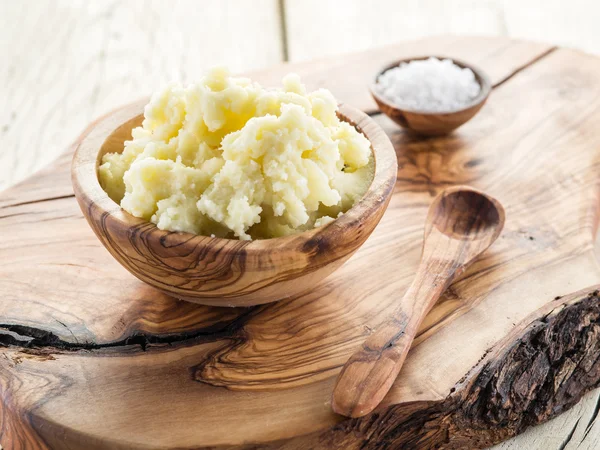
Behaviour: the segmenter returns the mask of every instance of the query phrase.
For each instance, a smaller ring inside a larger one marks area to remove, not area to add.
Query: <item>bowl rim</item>
[[[431,116],[438,116],[451,115],[461,113],[479,105],[486,101],[492,89],[492,85],[490,77],[481,69],[475,65],[468,63],[463,60],[448,56],[430,55],[420,56],[402,58],[387,64],[377,72],[374,78],[369,84],[369,90],[372,96],[378,101],[388,106],[393,109],[409,113]],[[402,106],[392,102],[378,93],[376,87],[379,77],[387,71],[404,63],[416,61],[426,60],[430,58],[436,58],[440,60],[448,59],[461,68],[468,68],[472,70],[480,86],[480,93],[471,101],[462,107],[454,110],[440,111],[431,111],[417,110]]]
[[[122,127],[132,122],[139,121],[148,102],[147,98],[116,109],[90,124],[74,144],[75,151],[72,162],[71,173],[74,192],[82,208],[97,209],[102,217],[110,216],[123,229],[144,225],[152,232],[153,239],[167,239],[175,235],[190,245],[206,247],[217,251],[236,252],[243,248],[246,255],[256,255],[263,252],[272,252],[275,248],[284,251],[288,244],[301,239],[317,247],[323,243],[344,242],[339,239],[340,231],[358,226],[381,207],[382,200],[388,200],[395,184],[397,173],[397,159],[395,150],[385,132],[373,119],[363,112],[343,103],[338,105],[338,114],[341,119],[351,124],[369,140],[374,160],[374,174],[373,179],[364,195],[345,213],[324,226],[286,236],[265,239],[245,240],[213,237],[184,232],[161,230],[153,223],[129,214],[110,198],[101,186],[98,178],[99,154],[106,141]],[[89,211],[85,218],[91,219],[92,215]]]

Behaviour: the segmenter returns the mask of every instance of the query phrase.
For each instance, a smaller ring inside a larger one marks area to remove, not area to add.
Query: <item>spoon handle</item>
[[[440,260],[433,268],[425,260],[420,267],[414,280],[401,301],[398,309],[373,334],[368,337],[359,350],[355,352],[345,364],[338,378],[333,392],[332,407],[336,413],[351,417],[360,417],[369,413],[382,401],[398,375],[418,329],[423,319],[452,280],[455,273],[450,263],[440,265]]]

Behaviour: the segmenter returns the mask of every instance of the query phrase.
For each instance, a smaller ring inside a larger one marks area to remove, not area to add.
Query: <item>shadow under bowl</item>
[[[392,103],[377,92],[376,86],[379,76],[388,70],[408,62],[428,59],[430,56],[401,59],[388,65],[378,72],[374,81],[369,85],[370,92],[381,112],[388,116],[397,124],[404,128],[425,136],[440,136],[448,134],[468,121],[477,114],[488,98],[492,87],[489,77],[480,69],[473,65],[451,58],[433,56],[439,59],[450,59],[458,66],[462,68],[468,68],[472,70],[480,87],[480,92],[471,102],[459,109],[446,112],[435,112],[414,110]]]
[[[129,214],[110,198],[102,188],[98,179],[98,166],[104,154],[123,150],[125,140],[131,139],[131,130],[142,123],[145,100],[118,109],[101,118],[89,126],[75,144],[75,153],[72,165],[72,180],[75,194],[83,214],[98,238],[115,259],[140,280],[174,297],[202,304],[218,306],[248,306],[272,302],[298,295],[313,288],[320,281],[337,269],[363,244],[380,220],[390,200],[397,174],[397,162],[394,148],[382,129],[367,115],[347,105],[340,105],[339,117],[353,125],[369,139],[375,159],[374,179],[364,196],[351,209],[328,225],[289,236],[263,240],[243,241],[160,230],[152,223]]]

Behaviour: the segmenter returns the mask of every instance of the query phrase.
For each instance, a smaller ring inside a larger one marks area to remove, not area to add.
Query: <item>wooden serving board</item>
[[[313,86],[329,86],[341,100],[374,112],[365,86],[374,72],[387,61],[413,55],[446,55],[476,63],[490,74],[495,86],[486,106],[471,122],[449,137],[423,139],[403,132],[382,116],[374,115],[393,141],[399,158],[398,181],[388,211],[367,243],[340,269],[306,296],[248,309],[220,309],[174,300],[141,283],[115,262],[90,231],[73,197],[69,174],[71,151],[66,152],[54,165],[0,195],[0,443],[7,449],[42,449],[341,448],[481,448],[508,438],[567,409],[600,382],[600,301],[595,285],[600,283],[600,267],[594,247],[600,209],[600,60],[574,51],[498,38],[483,39],[443,37],[312,63],[279,67],[252,76],[269,85],[287,71],[296,70]],[[418,264],[425,213],[434,194],[454,184],[469,184],[498,198],[506,208],[506,228],[497,242],[450,288],[428,316],[397,381],[379,409],[364,418],[348,420],[331,412],[329,401],[335,377],[350,354],[381,323],[408,286]]]

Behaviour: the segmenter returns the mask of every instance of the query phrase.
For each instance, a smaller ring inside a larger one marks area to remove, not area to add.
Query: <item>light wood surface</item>
[[[369,445],[419,443],[423,446],[451,437],[450,445],[480,447],[505,438],[562,411],[598,382],[598,372],[585,349],[597,348],[597,298],[584,293],[553,299],[600,282],[600,270],[591,239],[597,231],[599,154],[598,111],[592,100],[600,95],[600,60],[576,52],[489,38],[471,60],[492,75],[496,87],[478,117],[446,139],[416,139],[399,130],[387,117],[375,117],[393,140],[399,159],[398,181],[388,209],[377,229],[352,259],[308,296],[243,310],[211,308],[173,300],[144,285],[120,267],[98,243],[79,212],[69,183],[69,152],[48,170],[1,194],[0,234],[9,238],[0,241],[0,316],[3,322],[0,380],[3,402],[3,446],[26,449],[25,439],[41,440],[53,448],[159,448],[228,445],[270,441],[273,447],[306,448],[322,446],[352,448],[368,438]],[[506,206],[507,222],[502,237],[446,293],[425,320],[401,373],[378,413],[360,420],[346,421],[331,412],[329,401],[335,377],[355,347],[383,322],[409,284],[418,265],[423,221],[432,197],[445,187],[465,183],[489,192]],[[366,88],[340,100],[353,104],[368,96]],[[465,39],[463,48],[454,41],[455,58],[467,54],[472,46]],[[409,53],[413,43],[386,50],[393,54]],[[303,67],[315,80],[326,79],[314,68]],[[573,361],[581,361],[589,377],[573,369]],[[334,76],[327,81],[338,87],[347,80]],[[547,372],[543,357],[551,358],[553,371]],[[506,371],[519,366],[528,377]],[[516,53],[524,62],[516,67],[512,56]],[[361,68],[372,61],[356,59]]]
[[[396,179],[397,163],[394,149],[385,133],[377,123],[361,111],[343,103],[339,108],[338,117],[353,126],[369,140],[375,165],[372,182],[360,200],[340,217],[328,225],[285,237],[243,241],[159,230],[154,224],[129,214],[110,198],[100,185],[98,178],[98,165],[106,153],[122,153],[125,141],[131,139],[131,130],[142,124],[145,99],[114,111],[95,122],[77,140],[71,171],[75,196],[86,219],[100,241],[119,263],[140,280],[176,298],[207,305],[233,307],[263,304],[289,298],[305,292],[339,268],[366,240],[379,222],[389,202]]]
[[[465,186],[455,186],[442,191],[432,202],[425,222],[422,255],[415,277],[396,307],[380,325],[351,356],[344,365],[337,379],[332,396],[332,407],[335,412],[350,417],[361,417],[373,411],[380,403],[389,391],[400,371],[422,321],[452,282],[466,270],[471,263],[497,239],[503,228],[505,220],[504,210],[498,201],[479,191]]]

